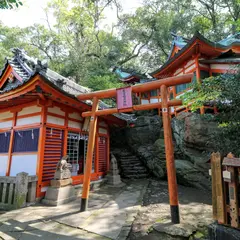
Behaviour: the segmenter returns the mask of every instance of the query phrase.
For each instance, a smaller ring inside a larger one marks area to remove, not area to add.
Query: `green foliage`
[[[0,24],[0,65],[4,65],[4,58],[12,53],[10,49],[14,47],[24,48],[28,54],[41,59],[48,59],[49,67],[63,75],[71,78],[81,84],[94,89],[113,87],[118,87],[119,83],[116,79],[116,75],[109,70],[115,66],[127,68],[132,68],[141,73],[151,72],[164,63],[168,57],[172,39],[171,32],[178,33],[190,39],[197,29],[208,38],[215,41],[221,39],[229,34],[240,30],[240,5],[239,0],[147,0],[133,13],[123,14],[120,0],[54,0],[49,2],[46,12],[47,17],[49,12],[53,13],[56,21],[54,26],[47,20],[48,27],[36,24],[26,28],[9,28]],[[115,11],[117,18],[117,23],[106,24],[106,9]],[[7,1],[13,5],[20,2],[16,0]]]
[[[22,5],[22,2],[18,0],[0,0],[0,9],[11,9],[15,7],[20,7],[18,6]]]
[[[214,137],[214,140],[219,143],[218,149],[225,154],[229,152],[232,152],[240,156],[240,134],[239,136],[240,126],[240,84],[239,78],[240,76],[239,70],[237,74],[229,74],[229,73],[215,77],[211,77],[203,80],[202,84],[198,84],[194,85],[192,91],[184,94],[183,99],[185,105],[191,104],[191,108],[194,112],[200,107],[204,105],[214,105],[218,107],[219,113],[213,117],[219,123],[219,130]]]

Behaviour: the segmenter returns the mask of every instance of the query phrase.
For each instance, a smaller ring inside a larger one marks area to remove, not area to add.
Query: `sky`
[[[45,7],[46,9],[47,3],[51,0],[23,0],[23,6],[22,6],[15,10],[0,10],[0,21],[4,23],[4,25],[6,25],[10,27],[14,27],[16,26],[21,27],[25,27],[33,25],[34,23],[47,24],[46,21],[46,16],[44,10]],[[137,7],[141,6],[141,4],[142,0],[121,0],[124,12],[127,13],[135,11]],[[115,13],[112,11],[108,11],[108,14],[107,19],[111,21],[116,18],[115,17]],[[54,18],[50,14],[49,19],[52,22],[54,22]]]

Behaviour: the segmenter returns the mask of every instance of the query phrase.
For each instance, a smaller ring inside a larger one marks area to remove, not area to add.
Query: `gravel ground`
[[[152,235],[148,233],[150,233],[153,229],[153,224],[160,223],[170,221],[170,211],[168,195],[168,191],[167,182],[151,179],[148,186],[145,194],[143,198],[142,206],[132,226],[132,229],[128,238],[128,240],[132,240],[141,239],[153,239],[146,237]],[[182,186],[178,186],[179,197],[180,207],[181,223],[184,223],[184,228],[188,228],[191,232],[194,227],[194,232],[200,229],[205,229],[207,225],[211,223],[212,221],[211,193],[210,192]]]

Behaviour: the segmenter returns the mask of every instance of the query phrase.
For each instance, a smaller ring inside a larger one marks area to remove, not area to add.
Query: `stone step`
[[[135,170],[137,171],[131,170],[127,169],[129,170],[122,171],[120,172],[124,175],[128,175],[137,174],[147,173],[147,170],[146,169],[140,170]]]
[[[118,165],[120,170],[120,174],[122,178],[133,179],[147,178],[148,177],[148,173],[145,167],[139,158],[126,150],[122,150],[122,152],[117,159],[118,159]]]
[[[141,163],[131,163],[131,162],[127,164],[122,164],[118,167],[125,168],[133,168],[137,169],[140,168],[145,168],[145,166]]]
[[[124,169],[145,169],[145,168],[140,162],[139,164],[135,164],[121,165],[120,167]]]
[[[133,179],[146,178],[148,177],[148,174],[136,174],[138,175],[133,175],[123,176],[123,178],[129,179]]]
[[[137,160],[128,160],[124,161],[126,160],[122,161],[120,160],[119,162],[124,165],[125,163],[125,165],[128,164],[132,164],[130,163],[137,164],[138,163],[142,165],[142,163],[139,159]]]
[[[127,159],[121,159],[118,161],[123,162],[139,162],[141,161],[137,158],[131,158],[133,159],[129,158]]]
[[[120,159],[138,159],[138,157],[136,156],[131,155],[127,156],[121,156]]]

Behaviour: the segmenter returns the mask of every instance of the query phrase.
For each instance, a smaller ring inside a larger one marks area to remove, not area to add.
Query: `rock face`
[[[187,181],[195,186],[203,188],[210,188],[210,180],[208,174],[208,170],[210,167],[210,155],[216,148],[216,141],[214,140],[214,136],[218,129],[217,123],[213,121],[212,115],[201,115],[193,113],[181,113],[180,115],[172,120],[172,125],[173,135],[176,142],[177,147],[181,153],[183,159],[188,161],[180,164],[176,162],[176,165],[178,169],[178,172],[184,170],[185,174],[180,177],[184,177]],[[188,170],[192,169],[190,173]],[[196,171],[196,173],[193,172]]]
[[[214,144],[211,140],[211,138],[217,130],[217,125],[211,118],[211,116],[203,117],[201,115],[192,113],[182,113],[177,117],[172,119],[172,126],[175,149],[175,159],[178,183],[189,186],[205,189],[211,189],[210,179],[208,175],[210,154],[215,148]],[[115,141],[120,141],[124,146],[129,148],[135,155],[139,157],[152,175],[162,179],[166,178],[166,170],[165,149],[163,135],[162,118],[156,115],[154,116],[139,116],[134,124],[134,127],[116,131],[114,133]]]

